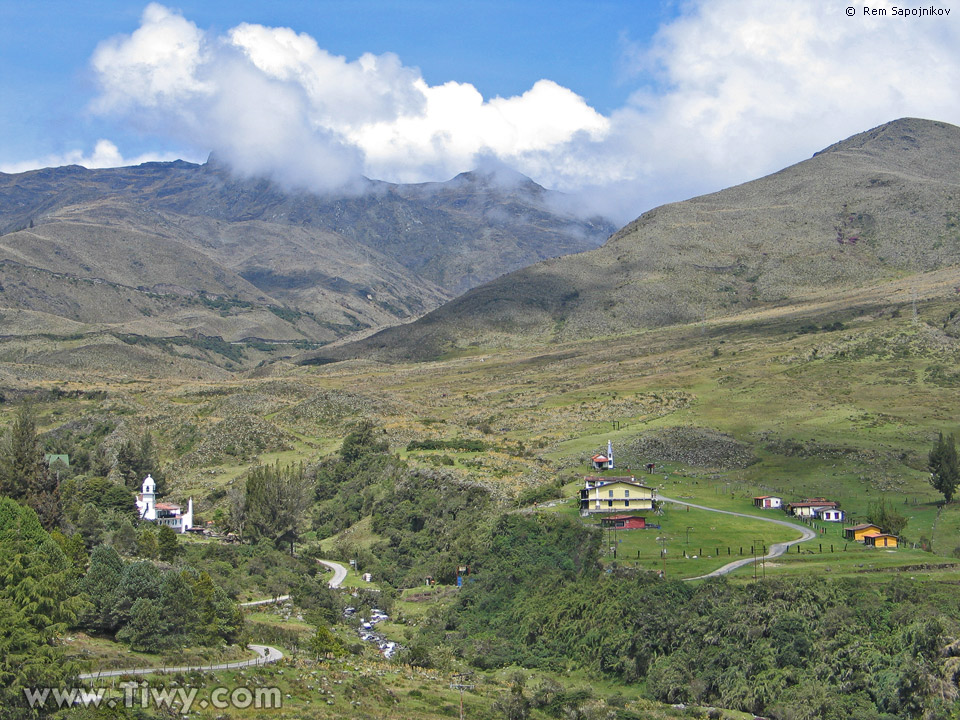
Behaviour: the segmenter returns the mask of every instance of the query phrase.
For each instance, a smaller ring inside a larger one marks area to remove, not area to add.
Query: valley
[[[491,718],[947,718],[959,696],[956,638],[960,636],[960,505],[931,484],[931,452],[955,431],[960,388],[960,243],[954,215],[956,127],[907,119],[856,136],[770,178],[647,213],[597,249],[533,265],[482,284],[448,256],[406,260],[375,223],[351,236],[303,198],[282,197],[254,184],[230,185],[215,165],[144,168],[97,176],[8,223],[29,223],[3,235],[0,418],[4,431],[0,536],[6,558],[43,556],[9,568],[10,589],[0,603],[17,627],[32,627],[39,664],[10,686],[129,667],[208,667],[251,657],[245,645],[276,648],[285,658],[261,667],[179,671],[150,677],[154,688],[195,688],[207,702],[215,685],[278,687],[284,709],[233,708],[227,717],[444,718],[465,715]],[[603,513],[581,513],[586,476],[634,478],[622,486],[655,492],[642,529],[604,528]],[[112,234],[107,208],[90,187],[105,180],[158,183],[150,237],[126,225]],[[194,504],[196,533],[166,534],[134,516],[132,501],[147,471],[158,480],[165,503]],[[418,299],[402,309],[344,270],[332,281],[312,253],[321,234],[360,273],[364,252],[383,287],[417,276]],[[470,176],[428,192],[434,210],[503,205]],[[753,504],[759,496],[838,503],[844,522],[796,518]],[[896,539],[896,545],[868,546],[845,531],[870,521]],[[40,586],[64,611],[20,610],[16,599]],[[396,215],[421,188],[387,188]],[[354,294],[333,312],[317,300],[326,293]],[[372,202],[354,198],[337,206],[349,218]],[[339,588],[321,559],[348,566]],[[592,457],[615,451],[615,468],[598,471]],[[719,578],[704,577],[739,559],[745,563]],[[270,267],[250,261],[255,250],[273,254]],[[375,616],[378,643],[359,635]],[[100,678],[99,687],[117,694],[120,680]],[[405,323],[375,333],[391,314]],[[141,707],[125,717],[165,717]],[[398,650],[384,658],[378,636]],[[279,604],[242,605],[284,595]],[[207,706],[197,717],[222,717]]]

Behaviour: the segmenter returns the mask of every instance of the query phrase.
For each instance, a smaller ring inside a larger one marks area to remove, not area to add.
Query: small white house
[[[814,516],[824,522],[843,522],[845,516],[842,510],[831,508],[823,508],[814,510]]]
[[[185,533],[193,527],[193,502],[191,497],[188,501],[188,506],[185,513],[180,505],[169,503],[157,503],[155,482],[149,473],[142,483],[141,493],[137,497],[136,504],[141,519],[151,521],[159,525],[166,525],[181,533]]]
[[[753,498],[755,506],[762,509],[780,509],[782,506],[782,498],[775,496],[758,496]]]

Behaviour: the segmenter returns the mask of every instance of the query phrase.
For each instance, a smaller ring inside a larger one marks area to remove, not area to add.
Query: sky
[[[268,177],[290,189],[347,193],[361,176],[395,182],[441,181],[477,167],[507,166],[569,196],[570,208],[625,223],[656,205],[714,191],[779,170],[841,139],[900,117],[921,117],[960,124],[960,0],[858,4],[820,0],[525,0],[317,0],[142,2],[111,0],[0,0],[0,171],[8,173],[64,164],[107,167],[177,159],[203,163],[212,151],[240,175]]]

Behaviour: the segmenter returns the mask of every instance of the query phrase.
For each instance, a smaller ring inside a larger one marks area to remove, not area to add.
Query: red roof
[[[604,455],[596,455],[591,458],[593,462],[607,462],[610,460]]]
[[[181,506],[173,504],[167,503],[157,503],[155,507],[157,510],[180,511]]]
[[[824,501],[807,501],[788,503],[791,508],[815,507],[835,508],[839,505],[836,502],[823,500]]]
[[[603,519],[610,520],[619,520],[638,519],[645,520],[645,516],[636,515],[628,514],[619,514],[617,515],[609,515],[604,517]]]

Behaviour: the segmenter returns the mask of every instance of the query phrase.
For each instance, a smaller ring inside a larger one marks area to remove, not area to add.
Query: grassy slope
[[[257,460],[308,460],[334,451],[351,421],[368,416],[387,427],[394,447],[416,464],[444,452],[404,452],[409,439],[466,437],[485,440],[511,452],[447,453],[457,461],[452,471],[487,482],[508,497],[561,475],[567,497],[575,492],[589,456],[612,438],[616,447],[626,447],[639,436],[670,427],[711,427],[747,445],[759,461],[743,468],[703,467],[676,460],[663,461],[657,475],[637,478],[663,485],[663,493],[723,509],[754,511],[749,498],[761,492],[778,492],[790,499],[821,493],[839,499],[847,512],[861,516],[881,496],[909,517],[908,539],[933,538],[935,555],[908,548],[890,552],[843,544],[834,525],[821,540],[759,569],[763,573],[854,575],[886,582],[899,567],[906,577],[956,583],[960,573],[950,554],[959,541],[960,508],[948,505],[937,519],[936,493],[927,485],[923,463],[936,431],[951,430],[960,389],[949,373],[956,364],[956,342],[941,331],[956,302],[943,298],[919,302],[917,322],[907,308],[896,317],[885,311],[795,313],[794,309],[731,321],[681,326],[591,342],[492,352],[427,364],[389,366],[360,361],[315,368],[277,368],[272,377],[238,377],[221,381],[106,377],[65,370],[58,382],[19,380],[19,387],[70,390],[107,390],[107,398],[39,399],[41,429],[50,429],[70,419],[110,410],[130,429],[151,428],[168,460],[181,427],[190,422],[199,430],[192,452],[228,417],[256,418],[287,434],[289,447],[234,456],[202,456],[199,465],[172,465],[173,494],[193,493],[202,516],[214,507],[205,494],[223,488]],[[290,713],[316,708],[318,693],[303,689],[323,675],[337,688],[323,712],[332,717],[402,713],[404,717],[432,718],[447,715],[458,700],[441,674],[379,666],[372,658],[316,669],[297,668],[295,677],[261,671],[291,694]],[[737,557],[740,545],[786,539],[790,530],[668,507],[657,530],[618,534],[617,563],[656,569],[663,567],[657,538],[667,535],[667,576],[693,577]],[[477,679],[479,690],[466,696],[467,712],[485,712],[508,685],[491,674]],[[397,611],[412,621],[445,601],[398,601]],[[6,388],[18,387],[17,377],[30,377],[31,366],[7,364],[0,368]],[[846,324],[843,330],[800,334],[802,324],[829,324],[839,318]],[[10,401],[1,405],[4,421],[11,419],[16,394],[8,390]],[[365,520],[352,531],[362,540],[373,541]],[[748,565],[733,576],[747,582],[758,569]],[[643,706],[647,717],[669,716],[669,710]],[[577,514],[567,503],[549,510]],[[402,640],[407,627],[392,628]]]
[[[760,462],[743,468],[701,467],[655,457],[672,479],[664,493],[689,495],[705,504],[750,509],[749,497],[761,492],[782,494],[788,499],[825,494],[840,501],[848,514],[863,518],[870,504],[883,498],[911,519],[905,533],[911,541],[932,537],[935,551],[948,556],[959,542],[960,511],[950,506],[937,518],[938,496],[926,482],[925,458],[937,430],[951,431],[960,385],[952,375],[959,343],[941,330],[957,302],[938,297],[919,304],[917,322],[909,311],[876,310],[844,311],[842,330],[799,334],[800,326],[832,324],[840,315],[828,307],[824,313],[786,308],[777,314],[674,327],[596,341],[496,352],[426,364],[388,366],[367,362],[343,363],[316,368],[280,368],[276,378],[237,378],[220,382],[99,378],[94,387],[108,390],[107,401],[64,400],[39,403],[43,426],[50,427],[105,405],[126,417],[126,429],[152,428],[168,458],[185,424],[195,426],[194,461],[173,465],[173,487],[196,496],[200,514],[211,511],[205,496],[233,483],[254,462],[309,460],[333,451],[351,423],[366,416],[387,427],[394,449],[431,467],[445,454],[455,461],[445,471],[484,481],[509,497],[560,476],[569,481],[586,471],[586,459],[610,438],[619,449],[643,435],[673,426],[711,427],[747,445]],[[238,443],[232,455],[208,448],[231,417],[239,427],[261,423],[284,442],[258,449],[256,437]],[[496,453],[404,452],[408,440],[428,438],[480,438],[498,447]],[[78,372],[58,383],[31,382],[32,387],[90,388],[92,378]],[[6,381],[29,374],[32,366],[5,364]]]

